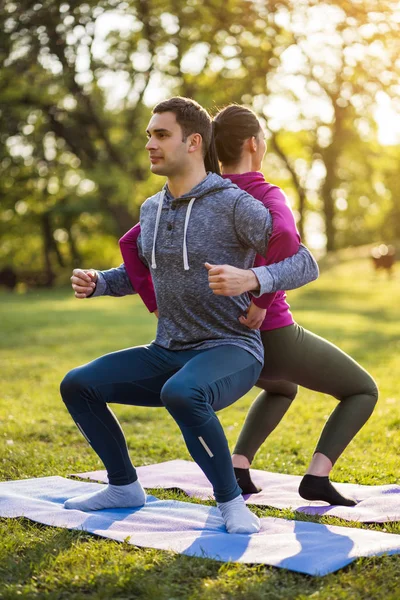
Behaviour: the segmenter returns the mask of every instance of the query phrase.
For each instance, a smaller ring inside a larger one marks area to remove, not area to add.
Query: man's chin
[[[159,175],[163,175],[165,176],[167,175],[165,167],[163,169],[163,166],[159,164],[152,164],[151,162],[150,167],[150,169],[152,173]]]

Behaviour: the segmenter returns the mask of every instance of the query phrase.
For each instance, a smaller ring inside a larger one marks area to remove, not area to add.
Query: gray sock
[[[74,509],[84,511],[92,511],[110,508],[132,508],[142,506],[146,503],[146,494],[139,481],[137,480],[131,484],[118,486],[109,484],[100,491],[75,497],[68,500],[63,504],[66,509]]]
[[[250,534],[259,532],[260,528],[260,522],[258,517],[252,513],[246,505],[242,496],[240,495],[230,501],[221,503],[218,502],[217,505],[222,515],[228,533],[235,533]]]

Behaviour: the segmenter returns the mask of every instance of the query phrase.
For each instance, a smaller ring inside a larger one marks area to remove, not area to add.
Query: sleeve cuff
[[[104,277],[102,273],[103,272],[97,271],[98,277],[96,284],[96,287],[93,293],[90,297],[91,298],[104,295],[106,290],[107,285]]]
[[[274,284],[273,278],[269,271],[267,266],[261,266],[259,267],[254,267],[251,269],[257,277],[260,286],[259,290],[250,291],[255,298],[258,298],[264,294],[269,293],[273,291],[273,282]]]

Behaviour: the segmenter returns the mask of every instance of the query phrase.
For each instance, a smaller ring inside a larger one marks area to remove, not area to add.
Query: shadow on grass
[[[24,597],[45,597],[49,599],[107,598],[122,599],[132,598],[166,600],[173,598],[195,600],[227,597],[231,600],[260,600],[308,597],[317,592],[326,597],[362,598],[363,583],[362,574],[366,566],[374,571],[374,585],[384,597],[385,590],[390,591],[400,579],[400,556],[361,559],[342,570],[343,577],[339,579],[333,574],[321,579],[262,565],[242,565],[219,562],[209,559],[178,555],[171,552],[137,548],[124,543],[100,539],[93,535],[83,532],[61,530],[37,524],[21,517],[17,521],[21,540],[18,549],[2,559],[0,566],[0,597],[6,600],[21,596],[21,589]],[[352,575],[349,588],[345,573]],[[50,531],[52,536],[45,539],[39,538]],[[348,595],[342,596],[344,590],[348,590]],[[1,518],[0,525],[7,520]],[[299,522],[298,533],[302,529]],[[325,589],[328,595],[322,594]]]

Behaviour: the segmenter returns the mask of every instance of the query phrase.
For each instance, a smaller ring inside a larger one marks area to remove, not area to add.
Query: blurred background
[[[66,283],[74,266],[106,268],[120,263],[117,239],[138,220],[140,204],[163,183],[150,173],[145,145],[145,131],[153,104],[171,95],[191,96],[212,112],[233,101],[253,108],[263,121],[269,144],[263,168],[266,179],[284,188],[290,200],[302,237],[318,257],[364,257],[390,274],[400,237],[400,7],[398,1],[352,0],[322,1],[308,0],[187,0],[111,0],[55,2],[48,0],[3,1],[0,5],[0,284],[21,292],[33,286],[51,286]]]

